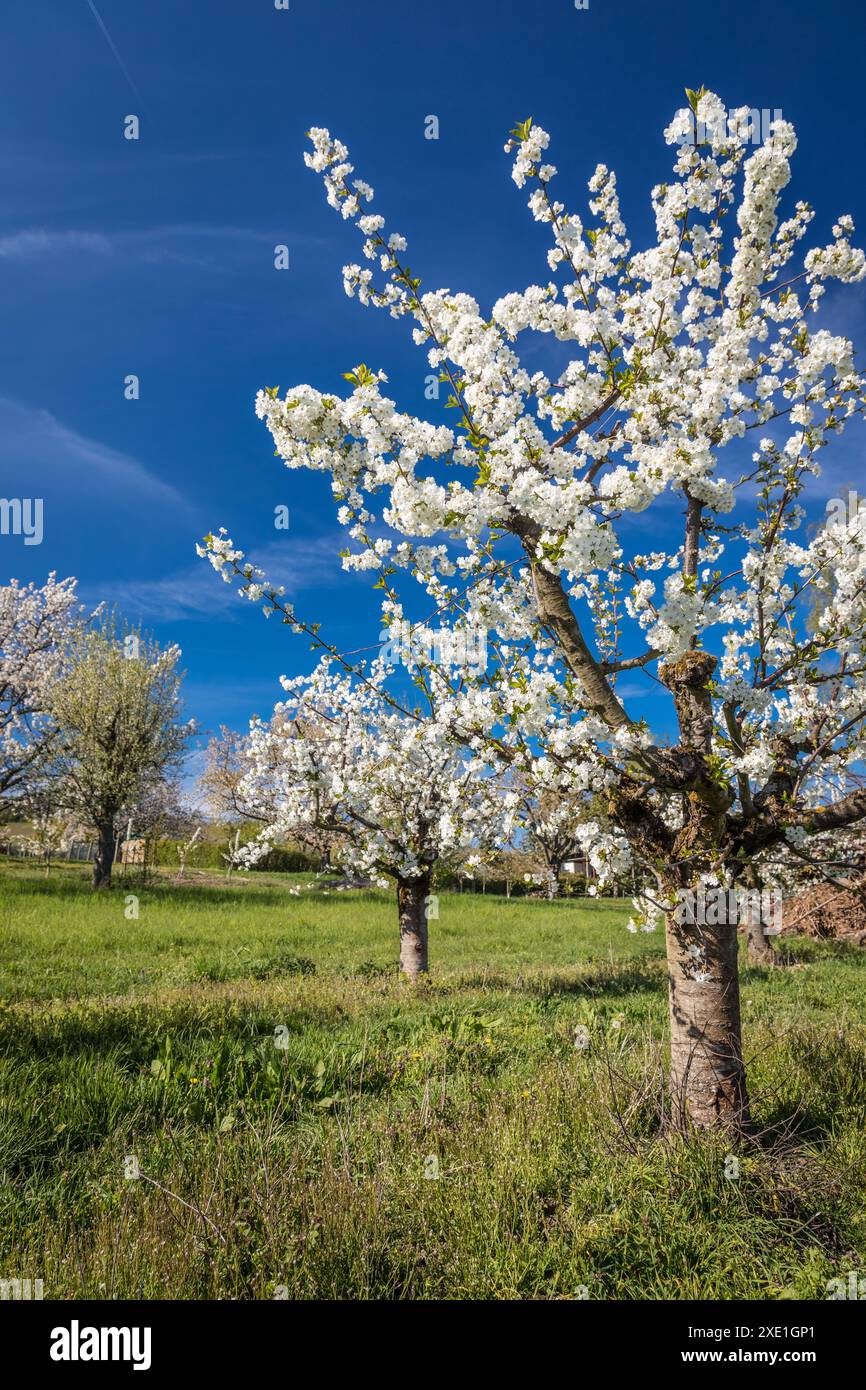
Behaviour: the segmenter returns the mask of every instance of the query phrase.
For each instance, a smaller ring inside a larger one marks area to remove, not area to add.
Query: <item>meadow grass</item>
[[[431,931],[432,980],[415,990],[397,975],[396,905],[386,892],[288,894],[289,877],[257,876],[218,886],[120,883],[110,894],[92,896],[78,865],[41,872],[11,864],[0,876],[0,1278],[43,1278],[47,1298],[824,1298],[827,1279],[861,1267],[866,1250],[866,1038],[863,952],[809,942],[792,943],[784,970],[742,968],[743,1009],[757,1137],[734,1154],[723,1137],[677,1138],[664,1124],[665,974],[661,936],[625,932],[628,904],[620,900],[546,902],[443,893]]]

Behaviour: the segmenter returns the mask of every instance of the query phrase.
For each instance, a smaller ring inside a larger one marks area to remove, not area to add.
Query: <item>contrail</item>
[[[102,32],[114,56],[116,61],[136,96],[141,99],[138,89],[96,7],[94,0],[87,0],[88,5]]]

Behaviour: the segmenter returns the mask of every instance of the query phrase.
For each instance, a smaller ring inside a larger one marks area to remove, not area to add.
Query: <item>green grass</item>
[[[732,1179],[729,1147],[720,1137],[677,1138],[664,1128],[665,977],[661,936],[627,934],[622,901],[554,903],[444,894],[431,927],[432,981],[415,991],[397,975],[395,902],[386,893],[288,894],[288,879],[266,876],[219,887],[121,884],[109,895],[91,896],[78,866],[43,873],[11,864],[0,875],[0,1277],[43,1278],[47,1297],[576,1298],[736,1298],[823,1297],[827,1279],[861,1266],[866,1249],[866,1041],[864,953],[796,942],[790,969],[742,971],[746,1043],[759,1139],[739,1152],[740,1177]],[[574,1047],[576,1025],[589,1029],[589,1049]],[[123,1176],[128,1155],[137,1158],[142,1179]],[[128,893],[138,896],[138,919],[125,917]]]

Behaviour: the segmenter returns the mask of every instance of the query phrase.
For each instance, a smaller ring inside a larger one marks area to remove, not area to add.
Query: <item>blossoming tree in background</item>
[[[303,844],[318,844],[323,834],[329,838],[332,863],[381,883],[397,883],[401,969],[412,979],[428,972],[428,931],[433,868],[455,852],[476,852],[500,843],[507,834],[509,797],[502,795],[479,758],[469,756],[453,741],[447,720],[438,721],[435,706],[424,715],[399,708],[393,697],[383,699],[385,668],[378,661],[363,682],[334,670],[328,657],[308,676],[282,681],[287,696],[268,723],[253,720],[245,749],[246,772],[237,789],[241,803],[259,812],[268,824],[237,855],[239,863],[249,867],[285,837]]]
[[[324,177],[328,201],[361,231],[367,264],[344,268],[346,292],[409,323],[433,370],[446,385],[448,413],[431,422],[403,412],[383,393],[383,374],[356,367],[343,394],[306,385],[260,392],[257,407],[285,464],[328,472],[349,539],[343,567],[373,571],[384,590],[385,623],[406,620],[397,584],[406,575],[435,601],[441,622],[486,629],[491,637],[486,670],[456,682],[438,717],[476,747],[541,745],[578,786],[604,797],[607,823],[596,827],[604,858],[630,858],[666,913],[673,1113],[680,1124],[742,1123],[749,1114],[740,1025],[736,921],[686,921],[674,909],[683,896],[747,881],[761,855],[866,817],[866,792],[861,787],[830,803],[821,795],[822,768],[840,774],[863,758],[866,551],[863,511],[839,517],[810,538],[802,510],[824,446],[864,404],[850,342],[817,319],[826,281],[861,281],[865,257],[850,244],[851,220],[839,218],[830,243],[794,260],[814,214],[802,201],[779,219],[796,139],[790,123],[775,121],[763,145],[751,146],[747,111],[729,114],[715,95],[700,92],[665,131],[677,151],[672,177],[652,190],[655,236],[645,250],[632,250],[621,215],[615,174],[600,164],[590,179],[589,214],[570,212],[553,194],[548,134],[527,120],[507,143],[517,187],[531,187],[530,210],[550,234],[549,279],[502,297],[486,314],[466,292],[425,292],[405,261],[406,240],[369,211],[373,190],[354,175],[345,146],[317,128],[307,163]],[[653,676],[670,710],[654,733],[620,693],[624,673]],[[551,374],[522,362],[517,345],[524,334],[549,335],[571,353],[567,365]],[[226,537],[209,538],[204,548],[219,567],[243,575],[248,596],[272,606],[274,593],[249,572]],[[662,545],[676,517],[677,540]]]
[[[49,712],[50,691],[62,672],[68,642],[79,615],[73,578],[58,581],[52,572],[44,586],[24,585],[15,580],[0,587],[0,796],[8,797],[36,791],[56,729]]]
[[[144,811],[147,801],[160,803],[155,791],[178,766],[188,741],[195,730],[194,722],[181,723],[181,693],[180,650],[175,644],[162,649],[155,641],[118,625],[112,614],[106,614],[98,627],[77,630],[70,641],[67,667],[50,692],[50,710],[58,731],[52,749],[52,777],[63,806],[82,823],[94,828],[97,838],[92,881],[93,889],[110,889],[118,820]]]
[[[543,861],[544,871],[538,877],[548,897],[555,898],[559,893],[563,866],[569,861],[584,857],[584,843],[589,839],[591,843],[597,843],[597,826],[591,819],[591,803],[585,794],[574,794],[569,789],[567,772],[548,756],[528,759],[526,770],[515,776],[514,789],[517,799],[517,820],[524,832],[524,842],[527,849],[534,850]],[[585,826],[592,822],[592,830],[588,833]]]

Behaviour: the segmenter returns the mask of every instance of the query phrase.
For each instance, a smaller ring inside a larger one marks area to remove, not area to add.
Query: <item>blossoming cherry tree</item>
[[[379,661],[364,682],[333,670],[328,657],[309,676],[282,680],[287,696],[268,723],[253,721],[245,750],[248,769],[238,793],[245,806],[263,809],[266,825],[240,853],[240,862],[248,865],[265,855],[279,838],[327,834],[333,863],[380,883],[396,882],[402,970],[412,980],[428,972],[428,924],[436,905],[431,893],[433,869],[449,854],[472,855],[507,836],[509,798],[503,796],[479,757],[468,756],[433,712],[404,711],[381,697],[387,670]]]
[[[343,269],[346,293],[407,323],[448,392],[441,418],[422,419],[400,410],[383,391],[383,374],[356,367],[344,392],[307,385],[261,391],[256,405],[286,466],[329,473],[349,542],[342,564],[377,573],[389,621],[403,617],[397,586],[403,574],[422,585],[451,622],[487,627],[494,651],[483,675],[456,685],[449,710],[460,736],[501,743],[516,730],[525,744],[542,741],[592,793],[602,793],[618,856],[624,844],[667,917],[673,1115],[679,1124],[743,1123],[749,1112],[741,1039],[736,923],[682,923],[672,909],[679,895],[744,881],[761,854],[866,816],[862,787],[831,803],[820,796],[822,767],[840,775],[864,757],[866,548],[862,511],[808,534],[805,509],[823,449],[865,405],[849,339],[831,331],[820,317],[825,284],[863,280],[865,256],[851,245],[851,218],[838,217],[830,244],[799,252],[814,215],[804,201],[781,213],[797,139],[789,122],[776,120],[763,144],[752,146],[747,111],[728,113],[717,96],[700,91],[664,132],[676,155],[669,179],[651,190],[655,232],[644,249],[633,249],[625,231],[615,174],[600,163],[589,180],[589,210],[573,212],[554,196],[547,132],[527,120],[506,143],[518,188],[528,188],[531,214],[550,234],[546,277],[482,310],[470,294],[444,289],[426,292],[406,261],[407,241],[370,210],[374,191],[354,173],[346,146],[315,128],[307,164],[323,176],[328,202],[361,232],[365,264]],[[623,671],[667,698],[655,731],[622,691]],[[565,346],[569,360],[554,371],[538,367],[537,334]],[[206,548],[218,564],[232,566],[230,541],[211,539]],[[518,352],[523,336],[531,335],[533,357]]]

